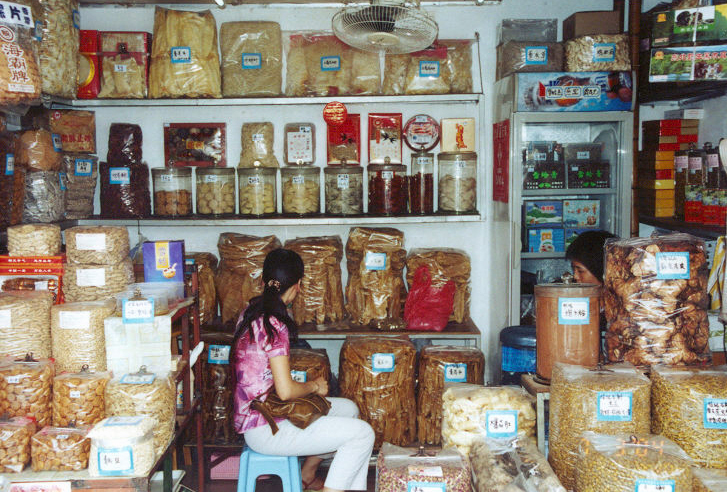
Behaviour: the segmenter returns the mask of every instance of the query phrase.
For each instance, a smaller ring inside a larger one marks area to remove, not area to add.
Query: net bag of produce
[[[39,0],[42,8],[42,41],[40,45],[40,71],[42,78],[42,90],[44,94],[71,99],[75,98],[77,91],[77,82],[79,62],[79,40],[80,18],[78,0]]]
[[[0,360],[0,415],[6,415],[12,417],[32,417],[39,426],[50,425],[52,416],[51,401],[51,389],[54,370],[52,359],[33,359],[29,353],[25,358],[19,359],[8,357]]]
[[[32,9],[33,2],[28,0],[4,3],[6,10],[0,20],[0,29],[2,42],[0,46],[0,109],[22,113],[30,105],[40,104],[41,86],[41,78],[39,70],[38,51],[39,47],[34,34],[35,22],[41,20],[36,17],[38,13],[37,9]]]
[[[315,349],[293,348],[290,351],[290,362],[291,374],[294,380],[301,382],[311,381],[321,377],[330,383],[331,375],[330,363],[325,349]]]
[[[277,22],[250,21],[246,22],[224,22],[220,28],[220,50],[222,54],[222,92],[224,97],[253,97],[276,96],[281,95],[282,75],[282,40],[280,26]]]
[[[189,260],[193,261],[197,268],[198,280],[198,303],[200,324],[204,325],[212,322],[217,313],[216,287],[214,281],[214,276],[218,261],[216,257],[211,253],[205,252],[190,252],[185,254],[185,261]],[[187,285],[188,288],[191,293],[191,285]]]
[[[31,437],[31,448],[32,468],[34,472],[43,471],[80,471],[87,469],[90,449],[90,441],[87,437],[90,427],[54,427],[46,426]]]
[[[689,364],[710,361],[711,355],[708,344],[709,335],[707,282],[709,270],[704,242],[688,234],[676,233],[663,236],[607,240],[605,247],[604,303],[608,329],[605,337],[610,362],[627,361],[635,365],[664,364]]]
[[[205,351],[202,356],[202,410],[205,442],[219,444],[232,444],[238,442],[241,437],[234,429],[234,422],[232,417],[234,413],[233,402],[233,397],[235,381],[234,368],[230,363],[230,356],[232,340],[232,333],[207,332],[203,334],[202,338],[205,343]]]
[[[565,488],[575,488],[575,469],[579,454],[579,445],[583,431],[592,431],[604,434],[630,433],[645,434],[650,433],[650,407],[651,381],[632,366],[626,363],[591,369],[579,366],[557,363],[552,372],[550,411],[549,460]]]
[[[5,473],[19,473],[31,459],[30,448],[30,441],[35,431],[36,425],[32,418],[24,417],[15,417],[7,418],[0,415],[0,435],[4,437],[0,441],[0,472]]]
[[[379,448],[384,441],[398,445],[408,445],[416,439],[416,404],[414,394],[414,374],[416,351],[412,343],[403,338],[373,337],[366,337],[348,337],[341,348],[339,381],[341,396],[353,400],[358,406],[361,418],[371,425],[375,433],[375,448]]]
[[[31,352],[38,357],[51,357],[50,313],[53,302],[53,294],[46,291],[32,291],[14,290],[6,292],[0,292],[0,312],[2,316],[2,323],[0,323],[0,356],[7,356],[22,357]]]
[[[63,427],[73,425],[79,426],[88,425],[93,425],[105,418],[105,390],[111,374],[105,371],[92,372],[84,365],[79,372],[68,372],[57,376],[53,379],[52,408],[53,412],[52,419],[54,426]]]
[[[377,482],[376,487],[377,492],[384,492],[444,490],[450,492],[467,492],[471,491],[470,467],[467,459],[455,451],[446,449],[431,453],[413,448],[404,448],[384,442],[378,455],[376,469]]]

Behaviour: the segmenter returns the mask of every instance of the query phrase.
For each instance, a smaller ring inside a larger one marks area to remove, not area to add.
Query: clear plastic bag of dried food
[[[689,364],[709,362],[712,357],[708,345],[709,327],[707,312],[709,300],[707,290],[709,269],[704,241],[687,234],[675,233],[668,235],[626,239],[609,239],[605,246],[604,302],[608,329],[606,336],[606,344],[609,360],[613,362],[625,360],[636,365],[665,363],[670,364]]]
[[[483,438],[478,438],[473,443],[469,455],[472,471],[474,488],[476,492],[566,492],[555,473],[532,439],[516,439],[498,440]]]
[[[104,331],[104,319],[113,315],[115,308],[115,299],[105,299],[100,301],[86,302],[71,302],[53,306],[51,310],[51,324],[52,352],[56,361],[57,372],[63,372],[67,371],[78,372],[85,366],[94,371],[106,371],[106,357]]]
[[[3,321],[0,325],[0,354],[21,357],[30,352],[39,357],[51,357],[50,313],[53,302],[53,294],[47,291],[35,291],[13,290],[6,292],[0,292],[0,317]]]
[[[105,476],[144,476],[149,473],[156,459],[154,448],[153,430],[155,425],[154,419],[148,416],[138,415],[126,417],[115,416],[106,418],[94,426],[87,436],[91,439],[91,445],[88,472],[91,477]],[[116,458],[128,464],[128,468],[121,471],[115,462]],[[108,460],[103,457],[113,458]]]
[[[321,377],[330,382],[331,376],[330,362],[325,349],[299,348],[291,348],[290,353],[290,363],[291,371],[295,372],[293,375],[295,380],[300,382],[311,381]]]
[[[579,448],[579,458],[576,470],[576,490],[584,492],[632,492],[636,490],[648,490],[649,486],[653,490],[692,491],[693,474],[692,470],[693,462],[677,444],[663,436],[650,434],[628,434],[606,435],[588,431],[583,433]]]
[[[97,98],[145,98],[147,94],[147,74],[149,61],[148,46],[150,35],[144,32],[103,32],[98,34],[101,56],[101,87]]]
[[[65,230],[66,246],[68,261],[80,264],[116,264],[127,258],[129,254],[129,237],[128,228],[121,226],[76,226]]]
[[[61,232],[60,227],[55,224],[23,224],[7,228],[7,240],[8,254],[11,256],[55,256],[60,254],[62,245]]]
[[[220,28],[220,50],[222,54],[222,88],[224,97],[247,97],[276,96],[281,94],[282,74],[282,40],[280,26],[277,22],[250,21],[246,22],[224,22]]]
[[[111,376],[110,372],[103,371],[93,372],[89,370],[87,366],[83,366],[80,372],[72,373],[68,372],[57,376],[53,379],[53,389],[52,404],[53,412],[52,421],[54,426],[63,427],[74,424],[78,426],[93,425],[105,418],[105,388]]]
[[[43,94],[72,99],[76,97],[79,60],[79,40],[80,18],[78,0],[40,0],[42,11],[42,41],[40,51],[40,62]]]
[[[26,174],[23,220],[25,222],[40,222],[45,223],[58,221],[62,219],[64,214],[64,192],[63,187],[65,185],[59,172],[43,171],[31,172]]]
[[[78,471],[87,469],[90,449],[90,441],[87,437],[90,427],[51,427],[47,426],[32,436],[31,445],[32,471]]]
[[[19,473],[31,459],[30,448],[30,442],[32,437],[35,432],[36,425],[32,418],[24,417],[15,417],[7,418],[0,416],[0,472],[5,473]]]
[[[563,70],[563,48],[561,43],[553,42],[548,43],[527,41],[510,41],[497,47],[498,59],[496,80],[498,80],[513,73],[517,73],[551,71],[556,72]]]
[[[273,152],[274,134],[274,128],[272,123],[268,122],[260,122],[256,123],[243,123],[241,133],[241,151],[239,167],[279,167],[279,164]]]
[[[185,254],[185,260],[192,260],[196,266],[198,278],[198,303],[200,322],[203,325],[211,323],[217,313],[216,289],[214,281],[214,276],[218,262],[217,258],[212,253],[206,252],[190,252]],[[187,283],[187,287],[191,289],[190,280],[185,277]]]
[[[472,47],[475,41],[464,39],[454,39],[450,40],[439,40],[439,43],[447,47],[447,62],[446,67],[450,74],[450,93],[471,93],[473,89],[472,60]]]
[[[107,160],[117,166],[126,166],[142,163],[142,145],[143,137],[141,128],[138,124],[116,123],[112,123],[110,127],[108,143]]]
[[[435,452],[429,452],[422,449],[398,447],[389,443],[384,443],[379,452],[377,460],[377,492],[398,492],[402,490],[445,490],[449,492],[471,492],[470,466],[467,459],[454,450],[446,449]]]
[[[565,70],[569,72],[592,71],[613,71],[630,70],[631,64],[628,34],[593,34],[579,37],[565,41]]]
[[[233,418],[234,368],[230,362],[231,348],[233,337],[232,333],[214,332],[207,332],[202,334],[202,339],[205,344],[205,350],[202,356],[202,408],[205,442],[216,443],[235,443],[241,436],[235,432]]]
[[[66,174],[65,207],[65,217],[68,219],[79,219],[86,218],[93,214],[94,208],[94,199],[98,174],[98,170],[97,157],[89,154],[63,154],[63,170]]]
[[[33,355],[29,354],[23,358],[17,359],[9,357],[0,360],[0,415],[7,415],[11,417],[33,417],[39,426],[50,425],[52,416],[51,403],[51,390],[54,368],[52,359],[33,359]]]
[[[100,190],[101,216],[109,218],[141,218],[148,217],[151,213],[151,197],[149,187],[149,167],[145,164],[120,166],[111,162],[100,162]]]
[[[61,171],[61,147],[60,138],[51,134],[48,130],[38,129],[40,130],[28,130],[20,134],[17,143],[15,161],[18,166],[25,167],[32,171]]]
[[[37,17],[39,12],[32,0],[18,0],[5,3],[7,10],[0,20],[0,25],[3,29],[3,50],[0,50],[0,110],[24,114],[30,105],[40,104],[41,88],[42,84],[39,66],[38,54],[39,46],[34,34],[35,22],[41,21]]]
[[[718,470],[710,469],[694,468],[693,471],[694,478],[693,487],[693,492],[721,492],[727,489],[727,470]]]

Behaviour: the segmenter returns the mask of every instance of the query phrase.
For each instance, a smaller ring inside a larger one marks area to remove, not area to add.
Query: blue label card
[[[615,43],[595,43],[593,47],[593,56],[592,58],[593,62],[611,62],[615,61],[616,45]]]
[[[51,133],[52,139],[52,144],[55,152],[62,152],[62,140],[60,135],[55,133],[53,133],[52,135]]]
[[[467,365],[464,363],[449,363],[444,365],[444,382],[467,382]]]
[[[365,266],[366,270],[385,270],[386,268],[387,257],[386,253],[371,252],[367,252],[365,256]]]
[[[339,71],[341,68],[341,61],[340,56],[325,56],[320,58],[320,65],[321,71]]]
[[[548,50],[547,46],[527,46],[525,49],[525,65],[546,65],[548,62]]]
[[[704,401],[704,408],[703,421],[705,429],[727,429],[727,399],[705,398]]]
[[[100,475],[105,476],[121,476],[134,474],[133,457],[133,451],[131,446],[126,446],[117,448],[98,448],[97,453],[98,470]]]
[[[6,153],[5,166],[5,175],[9,176],[14,174],[14,169],[15,159],[14,154],[10,153],[8,153],[7,155]]]
[[[74,28],[79,29],[80,29],[81,21],[80,13],[78,9],[73,9],[72,12],[72,20]]]
[[[262,64],[262,58],[261,53],[242,53],[241,58],[241,65],[243,69],[260,69]]]
[[[371,356],[371,360],[372,370],[374,373],[383,372],[393,372],[395,367],[395,355],[392,353],[376,353]]]
[[[492,438],[509,438],[517,436],[518,428],[518,410],[493,410],[491,411],[486,411],[486,436]]]
[[[170,55],[172,63],[191,63],[191,48],[186,46],[175,46],[170,49]]]
[[[113,167],[109,169],[109,183],[117,185],[126,185],[130,184],[130,171],[128,167]]]
[[[590,299],[586,297],[581,298],[558,298],[558,323],[562,325],[585,325],[589,323],[590,313]]]
[[[35,21],[34,34],[33,32],[34,37],[38,42],[42,41],[43,33],[43,25],[42,21],[38,20]]]
[[[91,176],[93,169],[93,160],[88,159],[76,158],[74,165],[74,176]]]
[[[291,370],[291,376],[293,380],[297,382],[304,383],[307,381],[307,373],[308,372],[304,371]]]
[[[121,377],[120,382],[122,384],[130,384],[139,385],[152,384],[156,378],[156,375],[152,373],[148,374],[143,374],[129,373]]]
[[[599,391],[597,394],[597,421],[619,421],[623,422],[632,420],[632,411],[633,397],[632,392],[604,391]]]
[[[225,345],[209,345],[208,350],[207,362],[211,364],[219,364],[224,365],[229,364],[229,361],[231,346]]]
[[[635,483],[634,492],[675,492],[675,480],[664,480],[642,479],[637,479]]]
[[[419,62],[419,77],[425,77],[438,78],[440,75],[440,62],[435,60],[423,60]]]
[[[154,323],[154,299],[135,300],[127,299],[122,299],[122,319],[123,323],[137,324],[142,323]]]
[[[690,276],[689,252],[658,252],[655,254],[656,262],[656,271],[657,279],[662,280],[679,279],[688,280]]]
[[[61,171],[60,173],[59,171],[59,184],[61,191],[66,191],[66,187],[67,177],[66,173]]]
[[[411,481],[407,481],[407,492],[446,492],[446,484],[443,482],[433,482]]]

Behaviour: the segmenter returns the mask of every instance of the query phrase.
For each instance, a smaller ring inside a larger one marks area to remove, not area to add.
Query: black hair
[[[297,325],[288,313],[287,308],[280,296],[302,279],[304,272],[304,265],[302,259],[295,251],[279,248],[268,253],[263,264],[262,278],[264,289],[262,294],[251,299],[240,320],[237,324],[232,346],[235,347],[240,337],[247,331],[251,341],[254,341],[254,334],[251,328],[252,322],[262,317],[268,343],[272,342],[279,334],[270,321],[270,317],[275,317],[288,328],[290,338],[294,340],[297,338]]]
[[[618,237],[609,232],[601,230],[596,231],[587,231],[580,234],[576,238],[569,246],[566,251],[566,259],[580,262],[603,284],[604,264],[604,246],[607,239]]]

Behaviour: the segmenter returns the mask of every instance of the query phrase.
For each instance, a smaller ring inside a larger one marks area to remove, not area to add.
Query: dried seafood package
[[[101,87],[98,98],[145,98],[147,94],[147,80],[149,61],[149,49],[150,35],[145,32],[100,32],[99,36],[101,68]]]
[[[17,417],[7,418],[0,416],[0,447],[0,473],[20,473],[26,465],[31,460],[30,447],[30,442],[32,437],[35,432],[36,426],[32,418],[24,417]]]
[[[305,272],[299,293],[293,303],[293,317],[297,324],[309,323],[322,324],[328,322],[337,322],[342,320],[344,316],[344,306],[341,276],[341,262],[343,255],[343,244],[339,236],[326,236],[320,237],[299,238],[285,242],[285,248],[293,250],[301,256],[305,267]]]
[[[69,262],[80,264],[95,264],[99,265],[106,264],[118,264],[127,258],[129,254],[129,239],[128,228],[121,226],[76,226],[65,230],[67,257]]]
[[[8,254],[11,256],[55,256],[61,253],[62,240],[60,227],[55,224],[23,224],[7,228],[7,242]]]
[[[91,302],[72,302],[51,306],[51,325],[52,351],[58,372],[78,372],[85,366],[94,371],[106,371],[106,354],[104,328],[104,319],[113,315],[116,305],[114,298]]]
[[[325,349],[314,349],[292,348],[290,351],[290,362],[291,374],[294,380],[301,382],[311,381],[321,377],[330,382],[331,376],[330,362]]]
[[[398,445],[408,445],[416,439],[416,404],[414,394],[414,372],[416,351],[412,343],[402,338],[376,337],[348,337],[340,350],[339,381],[341,396],[353,400],[358,406],[361,418],[371,425],[375,433],[375,448],[379,448],[384,441]]]
[[[611,435],[619,433],[649,434],[650,430],[650,407],[651,381],[629,364],[625,363],[592,370],[584,367],[557,363],[553,371],[551,383],[549,460],[564,486],[571,489],[575,487],[576,466],[579,454],[579,446],[583,431],[591,431]]]
[[[180,97],[195,98],[221,98],[220,68],[217,42],[217,30],[215,20],[210,11],[193,12],[173,10],[157,7],[155,11],[155,15],[149,75],[149,97],[154,98]]]
[[[692,364],[712,360],[708,344],[709,335],[707,282],[709,270],[704,242],[687,234],[676,233],[663,236],[608,240],[605,249],[605,264],[604,287],[605,315],[608,322],[606,341],[609,360],[613,362],[625,360],[635,365],[664,364]]]
[[[42,81],[42,93],[49,95],[71,99],[76,97],[79,60],[79,40],[80,18],[78,0],[39,0],[42,8],[42,41],[40,45],[40,70]]]
[[[47,426],[32,436],[31,445],[32,470],[36,472],[41,471],[80,471],[87,469],[90,449],[90,441],[87,437],[89,427],[53,427]]]
[[[204,325],[209,323],[213,320],[217,313],[217,308],[216,289],[214,279],[215,271],[217,266],[218,260],[212,253],[204,252],[190,252],[185,254],[185,261],[193,261],[197,268],[198,280],[198,303],[200,324]],[[191,289],[191,285],[187,286]]]
[[[39,357],[51,357],[51,349],[50,316],[54,295],[46,291],[32,291],[14,290],[6,292],[0,292],[0,356],[8,355],[17,357],[21,357],[30,352]]]
[[[215,283],[223,323],[236,318],[252,297],[262,294],[263,289],[262,278],[262,268],[265,257],[270,251],[282,247],[280,242],[276,236],[259,237],[234,233],[224,233],[219,236],[218,245],[221,260],[215,276]]]
[[[40,103],[41,87],[41,79],[38,61],[38,44],[34,36],[35,18],[36,12],[31,8],[33,4],[31,0],[20,0],[4,3],[6,11],[0,20],[0,28],[2,28],[2,42],[0,46],[0,109],[13,110],[21,112],[24,107]]]
[[[16,164],[32,171],[61,171],[61,141],[54,138],[50,131],[43,129],[25,131],[20,134],[16,146]]]
[[[254,97],[277,96],[281,94],[282,78],[282,40],[280,26],[277,22],[253,21],[243,22],[224,22],[220,28],[220,48],[222,55],[222,92],[224,97]]]
[[[463,250],[446,249],[414,249],[407,255],[407,273],[406,277],[409,288],[411,287],[416,269],[420,266],[424,265],[428,267],[432,278],[432,287],[441,288],[450,280],[454,282],[456,288],[454,298],[454,308],[449,320],[461,323],[469,318],[470,288],[470,279],[471,267],[469,257]]]
[[[103,300],[122,292],[134,281],[132,261],[128,258],[118,263],[113,265],[64,263],[65,277],[62,286],[63,292],[66,302],[79,302]]]
[[[378,455],[376,469],[377,482],[376,490],[380,492],[419,491],[440,490],[450,492],[471,492],[471,473],[468,460],[453,450],[441,450],[435,453],[419,452],[414,448],[403,448],[388,443],[384,443]]]
[[[98,175],[98,170],[97,157],[87,154],[63,154],[63,167],[66,177],[65,202],[65,218],[70,219],[81,219],[86,218],[93,214],[94,208],[94,199]]]
[[[40,426],[50,425],[52,417],[51,398],[51,390],[54,373],[53,359],[33,359],[30,353],[23,358],[16,360],[10,357],[0,359],[0,415],[6,415],[12,417],[31,417]]]
[[[481,350],[473,347],[449,346],[432,345],[421,348],[418,369],[417,408],[417,418],[418,438],[421,444],[441,444],[442,398],[445,383],[468,383],[480,385],[484,383],[484,356]]]
[[[348,282],[346,288],[346,310],[351,316],[354,323],[366,325],[375,320],[400,320],[406,295],[405,285],[402,276],[405,263],[406,252],[404,248],[404,232],[391,228],[369,228],[357,227],[351,229],[346,245],[346,257],[348,273]]]
[[[245,168],[256,167],[267,167],[278,168],[279,164],[273,152],[274,138],[274,127],[272,123],[268,122],[257,122],[253,123],[243,123],[241,133],[241,152],[240,156],[239,167]]]
[[[111,376],[109,372],[90,372],[87,366],[83,366],[80,372],[66,373],[57,376],[53,379],[52,414],[53,426],[88,425],[93,425],[105,418],[105,389]]]
[[[727,469],[727,365],[700,369],[694,368],[671,368],[659,366],[652,368],[652,414],[651,429],[653,433],[662,435],[674,441],[701,467]]]
[[[206,349],[202,357],[202,410],[205,441],[210,443],[225,444],[231,444],[237,442],[241,436],[234,430],[233,412],[233,396],[235,380],[234,370],[230,363],[230,351],[233,338],[231,333],[208,333],[202,335]]]

